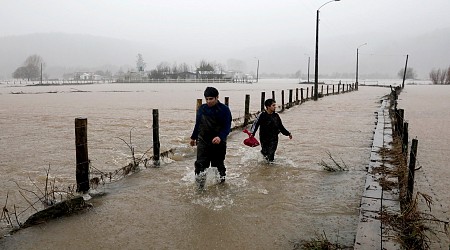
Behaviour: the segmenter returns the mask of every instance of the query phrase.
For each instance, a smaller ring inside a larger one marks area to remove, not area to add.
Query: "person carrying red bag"
[[[246,129],[244,129],[243,132],[247,134],[249,137],[245,139],[243,143],[248,146],[251,147],[255,147],[260,145],[259,141],[254,137],[252,133],[251,133]]]
[[[258,116],[252,126],[250,131],[253,137],[260,127],[259,137],[262,149],[261,152],[262,154],[269,163],[273,163],[275,153],[278,143],[278,135],[280,132],[284,135],[289,137],[289,139],[292,139],[292,135],[283,125],[280,117],[276,112],[276,103],[274,99],[267,99],[264,104],[266,109],[261,113]]]

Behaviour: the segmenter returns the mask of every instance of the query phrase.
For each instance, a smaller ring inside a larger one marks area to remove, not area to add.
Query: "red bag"
[[[247,134],[248,134],[249,138],[248,138],[244,140],[244,144],[251,147],[255,147],[259,145],[260,145],[260,144],[256,138],[246,129],[242,131]]]

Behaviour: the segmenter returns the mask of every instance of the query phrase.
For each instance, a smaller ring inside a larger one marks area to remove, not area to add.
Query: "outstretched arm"
[[[289,136],[290,139],[292,139],[292,136],[290,132],[286,129],[282,123],[281,119],[278,115],[279,124],[278,122],[279,126],[279,128],[281,133],[286,136]]]

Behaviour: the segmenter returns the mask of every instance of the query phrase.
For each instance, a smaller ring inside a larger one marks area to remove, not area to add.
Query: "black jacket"
[[[278,141],[278,135],[280,132],[284,135],[289,137],[290,133],[283,125],[281,119],[277,113],[268,114],[265,110],[264,112],[260,113],[253,124],[250,132],[251,132],[254,136],[259,127],[260,128],[259,137],[262,142],[274,140]]]

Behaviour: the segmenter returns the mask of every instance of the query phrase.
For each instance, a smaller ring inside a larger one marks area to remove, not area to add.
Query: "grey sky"
[[[255,53],[261,50],[268,51],[278,44],[295,44],[300,46],[298,56],[314,55],[315,29],[316,10],[328,0],[226,0],[164,0],[94,0],[2,0],[0,6],[0,36],[7,36],[46,32],[58,32],[94,35],[139,41],[146,41],[159,46],[173,46],[182,51],[197,51],[200,58],[224,60],[228,52],[256,48]],[[363,43],[369,43],[364,49],[368,54],[375,45],[391,41],[395,43],[409,37],[450,27],[450,0],[342,0],[328,4],[320,9],[320,53],[327,53],[327,47],[335,45],[329,40],[345,38],[339,48],[333,48],[353,54],[357,46]],[[263,58],[265,54],[261,53],[253,56]],[[173,60],[173,56],[159,60]],[[399,51],[399,54],[405,54],[409,51]]]

